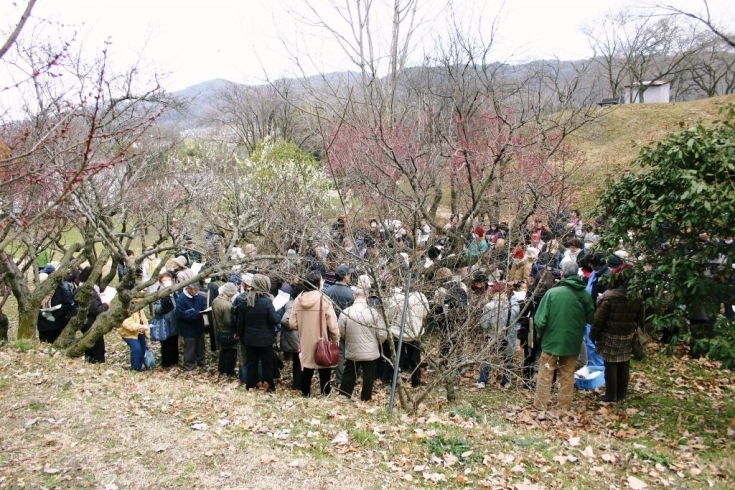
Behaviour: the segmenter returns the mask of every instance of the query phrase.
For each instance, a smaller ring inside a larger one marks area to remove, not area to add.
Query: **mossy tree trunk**
[[[4,280],[9,286],[17,302],[19,323],[17,336],[18,340],[34,338],[36,330],[39,311],[44,298],[55,290],[63,280],[65,275],[73,268],[77,267],[86,258],[81,255],[74,258],[74,254],[81,250],[81,244],[75,244],[67,249],[59,264],[58,268],[44,281],[40,283],[37,271],[33,277],[34,282],[32,291],[25,273],[35,263],[36,259],[35,255],[28,258],[30,265],[26,262],[22,270],[20,264],[16,262],[14,258],[4,253],[0,254],[0,273],[4,275]]]
[[[18,301],[18,321],[17,340],[31,339],[34,338],[36,330],[38,317],[40,306],[40,301],[35,304],[30,301]]]

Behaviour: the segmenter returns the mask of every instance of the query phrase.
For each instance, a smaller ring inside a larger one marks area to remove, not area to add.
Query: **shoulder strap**
[[[324,318],[322,307],[322,303],[323,299],[321,295],[320,294],[319,307],[319,319],[320,335],[321,333],[323,339],[326,340],[326,336],[323,327],[323,322]]]
[[[583,303],[582,297],[580,292],[565,284],[563,285],[569,289],[569,290],[573,292],[573,293],[577,298],[580,303]]]

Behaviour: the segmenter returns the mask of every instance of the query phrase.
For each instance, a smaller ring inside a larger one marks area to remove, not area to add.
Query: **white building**
[[[636,83],[624,87],[625,93],[623,103],[670,103],[670,82],[664,81],[645,81],[641,84]],[[639,96],[639,88],[641,85],[644,87],[643,96],[642,102]]]

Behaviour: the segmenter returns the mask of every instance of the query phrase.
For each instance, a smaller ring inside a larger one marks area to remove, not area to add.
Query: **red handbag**
[[[329,340],[327,332],[324,326],[324,317],[322,309],[322,298],[320,298],[319,313],[320,333],[320,337],[316,344],[316,347],[314,357],[315,362],[318,366],[329,367],[333,367],[337,365],[339,361],[339,347],[338,343]]]

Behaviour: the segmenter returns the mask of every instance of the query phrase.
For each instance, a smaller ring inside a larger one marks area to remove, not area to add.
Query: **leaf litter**
[[[520,390],[464,392],[460,403],[449,407],[439,392],[429,398],[416,415],[398,410],[394,419],[385,414],[385,393],[377,388],[373,404],[316,398],[305,400],[281,389],[275,397],[243,391],[236,383],[215,383],[212,371],[186,377],[176,371],[128,372],[125,347],[111,353],[107,366],[86,365],[81,361],[5,347],[0,363],[2,369],[0,406],[6,415],[6,429],[0,437],[6,462],[0,465],[0,487],[45,486],[132,488],[195,486],[202,488],[249,487],[256,477],[260,487],[289,484],[307,488],[342,488],[347,478],[355,488],[412,488],[419,486],[490,488],[560,488],[583,487],[638,488],[700,486],[727,488],[735,469],[729,455],[735,444],[735,415],[732,372],[722,371],[706,376],[714,366],[665,357],[665,367],[634,372],[631,385],[634,401],[623,406],[599,406],[591,393],[576,393],[572,412],[533,411],[529,393]],[[659,415],[666,407],[660,394],[667,383],[672,387],[662,391],[678,405],[686,401],[685,394],[695,392],[711,401],[711,406],[725,421],[720,428],[682,412],[663,422]]]

